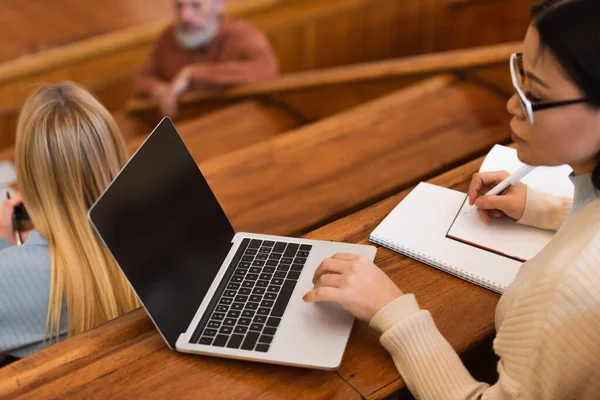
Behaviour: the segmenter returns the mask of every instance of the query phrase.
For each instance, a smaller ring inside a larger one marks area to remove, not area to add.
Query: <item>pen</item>
[[[12,223],[17,245],[21,245],[22,244],[22,240],[20,232],[18,228],[18,223],[16,217],[16,215],[13,210],[12,219]],[[11,198],[9,191],[7,189],[6,194],[7,199]]]
[[[508,177],[498,184],[485,194],[485,196],[492,195],[497,195],[507,189],[508,187],[517,183],[536,168],[536,167],[525,165],[519,169]]]

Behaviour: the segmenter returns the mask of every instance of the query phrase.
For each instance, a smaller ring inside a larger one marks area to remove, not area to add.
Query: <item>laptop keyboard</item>
[[[221,283],[191,338],[190,343],[192,343],[252,351],[267,352],[278,328],[293,291],[312,248],[312,245],[251,239],[245,238],[241,243]]]

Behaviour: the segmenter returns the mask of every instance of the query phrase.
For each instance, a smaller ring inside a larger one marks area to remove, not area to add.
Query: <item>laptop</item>
[[[354,321],[353,316],[337,305],[330,303],[306,304],[301,297],[313,288],[312,278],[321,261],[338,253],[358,254],[374,260],[376,247],[248,233],[235,232],[227,217],[170,119],[164,118],[90,209],[89,219],[131,285],[155,325],[170,348],[181,352],[319,369],[335,369],[339,367]]]

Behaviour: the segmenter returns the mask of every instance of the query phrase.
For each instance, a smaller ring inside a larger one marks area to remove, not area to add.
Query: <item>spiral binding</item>
[[[495,292],[502,294],[504,290],[501,286],[494,282],[487,279],[478,277],[461,269],[445,263],[435,258],[432,258],[424,254],[405,247],[393,241],[388,241],[375,235],[370,235],[369,240],[374,243],[375,243],[419,261],[423,263],[453,275],[470,282],[489,289]]]

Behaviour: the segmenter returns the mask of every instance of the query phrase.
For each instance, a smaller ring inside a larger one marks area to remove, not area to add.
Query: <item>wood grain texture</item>
[[[143,398],[217,398],[229,399],[280,398],[320,398],[359,399],[358,394],[336,374],[331,372],[256,364],[247,362],[184,355],[169,349],[141,308],[120,318],[29,357],[0,370],[0,398],[16,398],[20,396],[31,398]]]
[[[391,85],[391,92],[401,84],[405,85],[440,73],[455,72],[463,74],[491,69],[505,70],[505,76],[509,76],[507,64],[511,54],[522,50],[522,45],[519,41],[500,45],[464,50],[460,50],[353,65],[287,74],[273,80],[229,89],[212,96],[189,93],[181,98],[182,109],[196,110],[198,111],[214,102],[224,102],[261,96],[305,96],[313,94],[312,100],[317,101],[321,93],[334,90],[341,90],[361,92],[371,84],[375,86]],[[127,103],[127,111],[142,119],[151,119],[155,112],[155,106],[145,100],[135,99]],[[347,101],[342,96],[341,101]]]
[[[500,296],[492,292],[415,261],[385,248],[379,246],[375,263],[390,276],[405,293],[414,293],[421,307],[431,312],[438,328],[454,348],[460,354],[476,347],[494,334],[494,310]],[[368,327],[367,323],[359,322],[355,325],[339,374],[361,393],[364,397],[376,399],[383,398],[401,389],[404,385],[389,355],[379,343],[379,335]],[[307,237],[325,240],[338,240],[355,243],[368,243],[368,236],[375,228],[411,190],[406,190],[375,205],[310,233]],[[480,158],[430,180],[430,183],[466,192],[472,176],[479,168],[484,159]]]
[[[302,125],[303,121],[293,116],[278,106],[249,100],[228,107],[208,115],[185,122],[176,124],[179,133],[189,149],[191,154],[198,163],[223,155],[271,138]],[[129,118],[123,113],[112,114],[126,140],[126,144],[130,154],[134,153],[145,140],[149,133],[154,129],[154,125],[146,124],[136,119]],[[14,160],[14,148],[8,148],[0,153],[0,160]]]
[[[13,0],[3,0],[0,12],[0,23],[3,27],[2,47],[0,45],[0,63],[23,55],[37,53],[58,46],[70,43],[112,31],[161,20],[173,10],[172,0],[154,0],[151,7],[145,0],[106,0],[91,7],[86,3],[80,0],[31,1]]]
[[[146,0],[104,0],[91,7],[83,0],[55,0],[51,2],[35,0],[26,1],[18,0],[3,0],[0,12],[0,23],[4,29],[0,49],[0,63],[25,56],[29,56],[98,36],[119,32],[131,31],[144,32],[157,25],[164,26],[175,14],[173,0],[154,0],[150,3]],[[227,11],[232,14],[253,12],[277,3],[281,0],[227,0]],[[96,49],[89,48],[88,53]]]
[[[208,398],[359,398],[382,398],[398,392],[404,385],[388,355],[379,344],[377,334],[360,322],[355,325],[341,368],[337,373],[315,371],[180,354],[167,349],[159,335],[152,327],[143,310],[137,310],[95,329],[58,344],[0,370],[0,397],[7,398],[25,397],[46,398],[57,396],[64,398],[137,398],[141,397]],[[422,307],[431,311],[439,328],[455,349],[461,353],[473,347],[493,334],[493,311],[499,296],[396,253],[379,248],[376,261],[404,291],[415,293]],[[409,191],[404,191],[371,207],[314,231],[305,236],[314,239],[365,243],[369,234]],[[432,179],[432,183],[460,190],[466,188],[471,176],[481,165],[481,158]]]
[[[0,137],[0,147],[12,143],[14,136],[14,126],[19,107],[30,92],[32,86],[40,82],[56,82],[62,80],[73,80],[85,86],[97,95],[110,111],[122,110],[131,94],[131,80],[148,53],[153,41],[169,22],[165,21],[109,33],[33,55],[29,55],[0,65]],[[356,46],[351,46],[335,31],[325,29],[333,20],[340,29],[351,29],[357,19],[361,19],[367,8],[377,10],[376,4],[387,4],[385,12],[389,11],[390,0],[306,0],[302,3],[278,4],[279,0],[239,0],[228,4],[227,14],[246,19],[267,33],[281,62],[281,70],[285,72],[355,62]],[[396,22],[388,18],[379,22],[378,30],[385,31],[398,28]],[[327,58],[329,48],[350,48],[334,54],[344,56],[350,54],[351,58],[345,59],[337,57]],[[349,18],[339,19],[338,14],[343,14]],[[209,111],[214,111],[216,107],[211,107]],[[411,18],[407,14],[402,18]]]
[[[267,97],[279,102],[307,121],[317,121],[345,111],[394,92],[410,85],[417,83],[423,79],[401,78],[367,82],[355,82],[346,85],[330,86],[287,92]],[[197,107],[189,107],[190,110]]]
[[[438,3],[446,3],[438,7],[436,17],[435,28],[435,47],[437,51],[486,45],[498,42],[499,37],[503,41],[523,40],[531,19],[530,11],[532,6],[540,1],[537,0],[438,0]]]
[[[228,154],[240,149],[271,139],[287,131],[301,126],[303,122],[276,105],[261,103],[257,101],[246,101],[228,107],[206,116],[175,124],[192,156],[197,163]],[[131,154],[143,143],[147,135],[138,135],[137,139],[127,142]]]
[[[300,234],[370,204],[426,178],[485,153],[495,144],[508,140],[508,117],[505,111],[505,99],[486,89],[471,83],[458,81],[451,76],[441,76],[421,83],[266,142],[199,164],[203,173],[236,230],[273,234],[288,233]]]
[[[282,72],[289,72],[410,55],[452,48],[448,46],[436,46],[434,38],[438,29],[442,38],[449,36],[448,30],[460,29],[471,20],[480,21],[484,16],[498,26],[496,15],[513,15],[504,13],[503,4],[512,13],[515,9],[522,16],[524,7],[512,0],[483,1],[484,11],[461,11],[451,15],[452,24],[447,26],[449,11],[462,7],[437,0],[305,0],[299,3],[277,0],[236,0],[228,2],[227,14],[248,19],[267,32],[280,59]],[[96,14],[88,6],[81,16],[82,22],[94,17],[99,20],[90,22],[90,29],[102,28],[97,32],[108,32],[44,51],[38,54],[30,54],[0,65],[0,148],[11,145],[14,139],[14,127],[19,108],[29,93],[32,86],[40,82],[54,82],[62,80],[74,80],[86,86],[112,111],[122,110],[131,94],[131,79],[148,52],[152,42],[168,23],[171,12],[162,7],[170,7],[165,0],[156,6],[165,19],[114,31],[108,29],[115,24],[106,20],[108,13],[103,9]],[[479,44],[498,43],[510,38],[521,39],[513,33],[527,28],[519,18],[511,20],[510,36],[504,28],[490,31],[489,24],[477,24],[469,29],[469,36],[486,38]],[[229,102],[212,99],[212,107],[202,107],[211,111]],[[120,7],[138,7],[140,0],[129,0]],[[68,6],[76,0],[64,0],[66,9],[63,14],[68,16]],[[146,6],[139,16],[145,18]],[[128,19],[125,12],[120,23]],[[48,29],[44,22],[39,29]],[[313,87],[323,84],[316,81]],[[485,32],[479,36],[479,29]],[[425,72],[420,78],[428,76]],[[486,11],[491,7],[493,12]]]
[[[510,75],[507,71],[506,65],[475,70],[467,72],[468,79],[478,82],[496,90],[500,93],[504,94],[508,97],[512,96],[515,92]]]
[[[83,85],[95,94],[110,111],[124,110],[126,102],[132,95],[132,77],[148,54],[152,41],[166,26],[172,14],[172,0],[158,0],[162,5],[170,7],[167,13],[163,8],[160,12],[160,22],[154,22],[97,35],[35,54],[28,54],[13,60],[0,64],[0,148],[10,146],[14,143],[14,132],[20,107],[37,84],[67,80],[71,80]],[[226,10],[229,15],[243,17],[276,4],[280,0],[234,0],[228,2]],[[130,4],[147,9],[154,9],[141,0],[128,0],[123,6]],[[30,4],[46,3],[37,1],[33,2],[20,2],[26,7],[32,8]],[[62,12],[52,1],[42,7],[53,7]],[[94,7],[86,7],[88,16],[93,15]],[[108,11],[104,9],[98,13],[107,17]],[[72,3],[76,0],[65,0],[65,2]],[[156,8],[160,10],[161,5],[157,3]],[[106,6],[116,2],[111,0]]]

